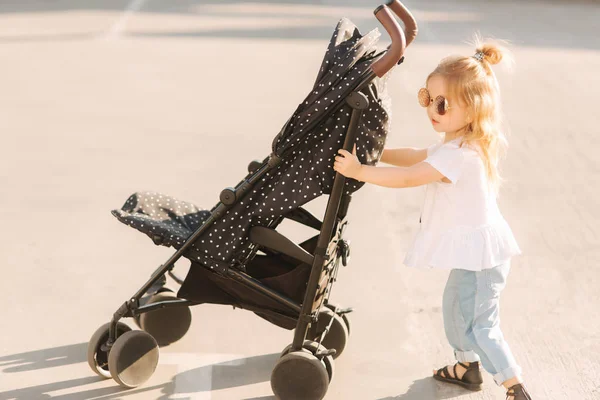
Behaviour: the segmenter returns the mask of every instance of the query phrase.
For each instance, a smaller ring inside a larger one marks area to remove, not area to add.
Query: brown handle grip
[[[407,48],[417,35],[418,31],[417,23],[415,19],[408,9],[398,0],[390,0],[387,4],[388,7],[391,8],[404,24],[404,32],[406,40],[406,46]]]
[[[382,5],[377,8],[374,12],[376,17],[388,33],[391,38],[392,42],[385,55],[371,65],[372,70],[378,77],[382,77],[384,75],[399,61],[403,54],[406,46],[405,36],[396,20],[392,15],[386,6]]]

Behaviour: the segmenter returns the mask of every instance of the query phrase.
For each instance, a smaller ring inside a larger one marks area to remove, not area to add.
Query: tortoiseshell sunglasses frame
[[[433,99],[431,97],[429,91],[425,88],[421,88],[418,93],[418,99],[419,103],[422,107],[427,108],[433,102],[435,105],[434,110],[441,116],[445,115],[447,111],[451,108],[448,103],[447,99],[444,96],[440,95]]]

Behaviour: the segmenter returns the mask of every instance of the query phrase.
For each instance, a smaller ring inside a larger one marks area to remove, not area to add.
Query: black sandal
[[[531,396],[530,396],[525,387],[523,384],[515,384],[509,388],[506,394],[507,396],[506,400],[532,400]]]
[[[483,379],[479,367],[479,362],[470,363],[468,366],[460,362],[459,362],[453,366],[454,377],[450,376],[447,366],[437,370],[437,371],[433,376],[434,379],[440,381],[459,385],[471,391],[478,391],[482,390]],[[459,363],[466,370],[461,379],[456,378],[457,376],[456,367]],[[518,397],[512,400],[522,400]]]

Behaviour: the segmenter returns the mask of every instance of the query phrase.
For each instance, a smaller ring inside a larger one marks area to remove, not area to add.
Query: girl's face
[[[464,104],[460,104],[456,99],[450,98],[448,96],[446,81],[444,77],[439,75],[434,75],[428,80],[426,88],[430,95],[431,101],[427,109],[427,114],[432,125],[435,131],[440,132],[444,132],[448,134],[453,134],[466,126],[470,121],[468,117],[468,111]],[[434,100],[439,96],[443,96],[447,101],[448,108],[443,116],[439,114]]]

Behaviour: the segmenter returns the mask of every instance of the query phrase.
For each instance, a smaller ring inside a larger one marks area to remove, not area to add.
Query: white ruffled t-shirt
[[[439,181],[427,184],[425,198],[421,214],[421,221],[418,232],[405,257],[404,264],[408,266],[429,268],[460,269],[475,271],[492,268],[506,262],[513,256],[522,253],[508,224],[500,212],[494,192],[488,188],[488,181],[483,161],[480,155],[478,147],[460,146],[461,137],[445,143],[441,140],[428,148],[426,161],[452,182]]]

